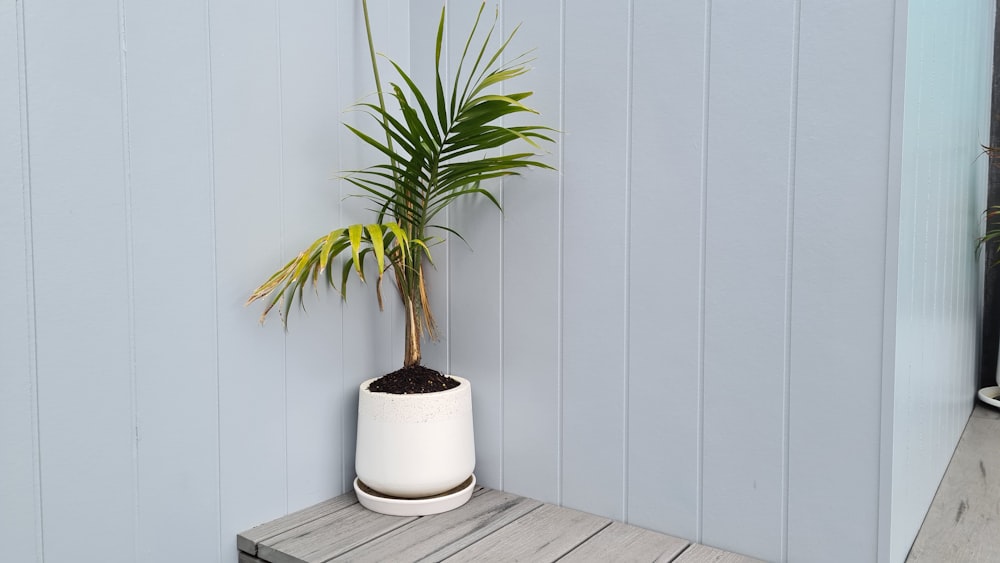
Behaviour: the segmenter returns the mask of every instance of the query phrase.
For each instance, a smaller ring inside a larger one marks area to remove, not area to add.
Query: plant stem
[[[420,322],[417,316],[417,309],[412,298],[408,299],[404,297],[404,302],[406,318],[404,354],[404,367],[408,367],[420,364],[421,359],[420,342]]]

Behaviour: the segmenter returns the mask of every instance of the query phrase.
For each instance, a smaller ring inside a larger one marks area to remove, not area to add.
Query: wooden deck
[[[685,540],[613,521],[609,519],[486,488],[479,488],[468,503],[453,511],[425,517],[396,517],[374,513],[361,506],[351,492],[241,533],[237,538],[240,563],[285,563],[341,561],[371,562],[438,561],[519,561],[542,562],[553,561],[578,562],[629,561],[693,563],[750,563],[758,560],[691,543]]]
[[[467,504],[453,511],[426,517],[391,517],[371,512],[362,507],[351,492],[244,532],[237,537],[240,563],[284,563],[340,561],[558,561],[579,562],[602,561],[628,561],[745,563],[757,560],[613,521],[609,519],[486,488],[479,488]],[[908,557],[907,563],[973,562],[1000,561],[1000,461],[1000,411],[977,404]]]
[[[1000,411],[989,406],[977,405],[960,440],[952,459],[907,559],[908,563],[938,563],[946,561],[952,563],[1000,562]]]

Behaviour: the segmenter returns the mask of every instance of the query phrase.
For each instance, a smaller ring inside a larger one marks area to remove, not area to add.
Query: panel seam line
[[[130,398],[129,410],[131,429],[130,433],[133,526],[132,542],[133,554],[139,560],[140,503],[139,498],[139,442],[140,438],[138,408],[138,387],[136,373],[135,299],[134,242],[131,166],[131,145],[128,98],[126,22],[125,0],[118,0],[118,22],[120,102],[122,137],[122,155],[123,195],[125,230],[125,252],[127,291],[128,359],[129,394]]]
[[[207,179],[209,183],[209,203],[210,231],[212,254],[213,314],[214,357],[216,404],[216,456],[217,546],[217,561],[222,562],[223,497],[222,492],[222,394],[219,321],[220,316],[219,303],[219,290],[216,175],[214,121],[214,77],[213,73],[211,7],[206,1],[204,11],[207,89],[207,117],[206,130],[208,145],[209,172]]]
[[[696,487],[697,491],[696,510],[696,543],[702,543],[704,532],[704,462],[705,436],[706,316],[707,240],[708,208],[709,111],[711,76],[711,26],[712,0],[705,0],[705,11],[703,79],[701,158],[700,259],[698,355],[697,422],[697,468]]]
[[[557,243],[558,260],[557,277],[557,381],[557,417],[556,498],[559,505],[563,504],[563,472],[565,408],[564,401],[564,319],[565,297],[564,287],[565,265],[565,186],[564,172],[558,174],[558,212],[557,222],[558,226]],[[563,140],[565,127],[565,73],[566,51],[566,0],[560,0],[559,39],[559,117],[558,170],[564,170],[565,152]]]
[[[792,324],[795,227],[795,195],[797,156],[798,114],[798,84],[800,64],[801,0],[796,0],[793,5],[792,53],[789,128],[789,161],[786,202],[785,310],[784,329],[784,359],[782,389],[782,480],[780,516],[780,560],[788,561],[790,491],[791,389],[792,349]]]
[[[278,175],[277,180],[279,216],[279,256],[284,256],[286,230],[284,189],[285,169],[284,147],[285,139],[283,107],[281,31],[281,12],[279,0],[274,0],[274,10],[275,18],[274,25],[275,37],[277,106],[276,111],[278,122],[277,148],[278,154]],[[287,332],[282,332],[282,403],[284,412],[282,418],[283,427],[284,479],[284,490],[285,512],[288,513],[290,487],[289,482],[289,464],[288,377],[288,343]]]
[[[27,93],[26,30],[23,0],[15,0],[18,58],[21,152],[20,156],[22,171],[22,206],[25,219],[25,244],[26,288],[28,293],[25,305],[28,318],[27,334],[29,339],[28,360],[31,410],[33,470],[33,494],[36,510],[34,515],[35,541],[35,551],[40,562],[44,562],[44,522],[41,443],[38,362],[36,289],[34,276],[35,260],[33,238],[34,230],[32,210],[31,167],[28,98]]]
[[[505,472],[505,388],[505,337],[504,325],[505,299],[504,277],[505,267],[505,223],[503,211],[504,207],[505,179],[501,178],[499,182],[499,194],[497,194],[501,209],[500,218],[499,249],[499,257],[500,267],[498,299],[499,359],[499,387],[500,391],[498,399],[499,405],[499,473],[498,485],[500,490],[504,490]],[[497,13],[498,25],[501,30],[501,38],[505,37],[504,16],[506,4],[502,4],[499,8]],[[507,84],[501,81],[501,92],[505,93]],[[502,118],[501,125],[506,126],[507,118]],[[503,58],[505,63],[507,58],[505,53]]]
[[[624,235],[625,243],[623,293],[623,375],[622,388],[623,392],[622,433],[622,498],[621,505],[623,522],[629,522],[629,480],[630,426],[629,428],[631,349],[630,343],[631,303],[630,278],[631,260],[632,178],[633,145],[632,140],[633,124],[634,72],[633,68],[634,52],[635,0],[629,0],[627,8],[626,73],[625,160],[625,216]]]

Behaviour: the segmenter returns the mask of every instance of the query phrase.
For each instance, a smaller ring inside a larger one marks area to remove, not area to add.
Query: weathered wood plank
[[[417,519],[417,517],[402,517],[385,515],[373,512],[358,504],[354,504],[334,513],[316,519],[258,543],[258,557],[272,563],[320,563],[347,552],[382,535]]]
[[[427,517],[393,517],[372,512],[357,503],[353,493],[342,495],[239,534],[241,550],[238,563],[317,563],[331,561],[472,561],[491,560],[540,562],[560,560],[582,562],[607,560],[694,563],[750,563],[758,560],[699,545],[691,545],[685,540],[617,522],[590,514],[491,489],[477,488],[471,500],[459,509]]]
[[[408,561],[440,561],[498,530],[542,505],[539,501],[495,490],[487,490],[475,496],[465,505],[459,509],[420,519],[413,523],[399,528],[360,549],[356,549],[337,557],[334,561],[348,560],[354,562],[382,562],[399,558],[403,553]]]
[[[698,544],[692,544],[689,548],[684,551],[680,556],[673,560],[674,563],[763,563],[763,561],[749,557]],[[670,559],[661,559],[662,562],[670,561]]]
[[[527,561],[538,563],[557,560],[611,523],[609,519],[578,511],[546,504],[511,523],[445,560],[450,562],[495,560],[512,561]]]
[[[284,516],[273,521],[262,524],[237,535],[237,546],[239,550],[255,556],[258,550],[258,544],[262,541],[286,532],[301,525],[336,512],[357,503],[355,494],[350,492]]]
[[[574,562],[587,563],[595,561],[645,562],[664,561],[671,561],[687,548],[691,543],[685,540],[618,522],[614,522],[566,555],[560,562]]]
[[[1000,500],[1000,437],[1000,413],[993,409],[978,405],[969,421],[907,559],[907,563],[951,561],[1000,561]]]
[[[238,554],[238,563],[267,563],[267,562],[254,556],[241,551]]]

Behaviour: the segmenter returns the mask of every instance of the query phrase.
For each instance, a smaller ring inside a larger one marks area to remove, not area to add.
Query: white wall
[[[888,547],[890,562],[904,560],[966,423],[975,397],[983,261],[976,258],[971,241],[981,234],[988,161],[979,153],[989,138],[994,1],[984,0],[949,5],[923,0],[910,0],[906,38],[905,88],[901,143],[900,187],[893,205],[898,205],[898,261],[894,353],[895,374],[893,392],[887,396],[887,414],[892,417],[891,452],[891,538]]]
[[[243,309],[242,300],[292,251],[358,211],[341,203],[340,187],[329,179],[337,169],[357,164],[357,153],[342,142],[341,110],[361,96],[367,83],[356,78],[355,60],[360,12],[352,1],[299,3],[177,2],[162,5],[128,1],[87,3],[4,2],[0,10],[2,121],[3,304],[2,339],[2,540],[12,560],[166,561],[176,557],[163,538],[179,538],[191,560],[233,560],[235,532],[345,490],[354,473],[347,452],[353,442],[353,390],[362,378],[383,373],[396,362],[383,342],[390,318],[370,314],[375,305],[360,290],[341,316],[339,299],[329,298],[309,316],[298,315],[287,338],[275,319],[262,329],[256,324],[259,308]],[[382,2],[372,6],[386,36],[389,25],[406,30],[408,14]]]
[[[451,366],[479,384],[504,388],[502,419],[477,418],[479,436],[502,435],[503,462],[477,468],[504,488],[771,560],[873,560],[877,551],[878,475],[882,324],[883,295],[890,110],[892,101],[894,6],[857,3],[792,2],[749,5],[742,2],[564,4],[562,11],[509,0],[504,3],[505,24],[526,20],[525,43],[539,46],[540,71],[530,79],[563,136],[558,155],[560,177],[541,174],[505,185],[507,212],[499,241],[476,242],[474,254],[453,244],[451,264],[496,251],[504,273],[495,297],[504,329],[499,337],[491,331],[493,321],[452,306],[451,331],[468,339],[482,326],[488,335],[474,342],[478,355],[502,354],[501,374],[491,364]],[[847,418],[837,397],[852,397],[852,416]],[[530,196],[549,214],[526,210]],[[451,288],[464,280],[452,271]],[[561,106],[547,101],[561,91]]]
[[[563,132],[548,159],[560,172],[534,172],[496,187],[507,209],[503,218],[481,202],[466,202],[447,219],[469,239],[438,248],[432,293],[444,338],[424,351],[426,362],[474,381],[479,478],[483,483],[771,560],[869,561],[902,539],[925,507],[879,496],[908,482],[926,498],[937,481],[878,468],[904,467],[889,454],[892,406],[893,349],[908,361],[905,322],[894,328],[896,232],[935,224],[896,218],[907,199],[907,164],[922,163],[901,108],[907,7],[903,2],[792,0],[771,3],[622,1],[605,3],[505,0],[500,7],[503,29],[524,21],[517,45],[537,48],[536,70],[520,80],[547,123]],[[79,6],[7,1],[0,6],[0,256],[1,304],[0,540],[15,560],[60,561],[99,551],[104,561],[167,560],[162,537],[184,537],[191,559],[232,561],[235,532],[346,490],[352,476],[355,390],[358,381],[393,369],[402,352],[396,307],[379,316],[368,288],[353,286],[345,306],[330,292],[294,318],[287,336],[275,320],[262,329],[241,302],[258,281],[324,230],[362,218],[362,205],[329,177],[367,160],[336,123],[357,118],[340,110],[370,91],[358,2],[252,3],[186,1],[163,7],[123,0]],[[972,370],[947,351],[969,347],[971,272],[960,237],[971,239],[979,204],[958,197],[954,214],[924,232],[950,242],[947,264],[962,264],[964,275],[938,285],[950,302],[920,284],[919,303],[952,303],[956,341],[937,350],[926,339],[909,350],[936,350],[938,372]],[[408,64],[419,81],[429,76],[436,6],[382,0],[371,5],[380,49]],[[987,2],[967,7],[969,48],[987,52]],[[451,0],[448,39],[453,51],[478,3]],[[948,384],[930,375],[927,387],[896,385],[902,406],[917,405]],[[982,186],[970,160],[956,150],[938,168]],[[968,122],[983,123],[985,93],[966,106]],[[945,128],[967,150],[987,135]],[[974,89],[989,70],[978,60],[962,77]],[[895,438],[908,445],[919,433],[898,417]],[[952,419],[969,406],[956,383],[950,402]],[[939,458],[955,434],[951,418],[934,449]]]

